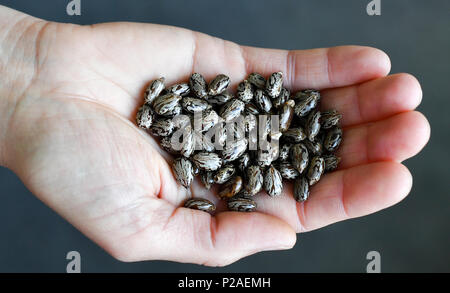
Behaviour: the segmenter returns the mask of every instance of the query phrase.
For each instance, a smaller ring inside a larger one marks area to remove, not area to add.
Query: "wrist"
[[[39,38],[39,33],[45,25],[44,21],[35,18],[0,5],[0,165],[8,166],[9,149],[12,144],[9,133],[13,130],[9,126],[14,118],[14,114],[19,106],[21,98],[25,97],[35,75],[37,66],[36,61],[36,55]]]

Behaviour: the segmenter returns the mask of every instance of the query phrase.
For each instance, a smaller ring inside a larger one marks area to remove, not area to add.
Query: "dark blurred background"
[[[414,176],[414,184],[410,195],[398,205],[372,215],[335,224],[319,230],[299,235],[297,245],[289,251],[259,253],[224,268],[211,268],[194,265],[157,261],[134,263],[122,263],[115,260],[33,196],[11,171],[0,167],[0,272],[65,272],[67,262],[65,258],[68,251],[75,250],[81,253],[81,272],[365,272],[367,263],[366,254],[373,249],[381,253],[381,272],[450,272],[450,186],[449,182],[450,146],[450,0],[415,1],[411,0],[381,0],[381,16],[367,16],[366,7],[370,0],[335,1],[331,0],[265,1],[258,0],[222,1],[129,0],[125,1],[107,0],[81,0],[81,16],[68,16],[65,9],[70,0],[31,1],[27,0],[0,0],[0,4],[49,20],[85,24],[116,21],[148,22],[181,26],[247,45],[288,49],[301,49],[351,44],[374,46],[388,53],[392,62],[392,73],[408,72],[416,76],[422,84],[424,96],[420,110],[429,118],[432,130],[431,141],[418,156],[405,162]]]

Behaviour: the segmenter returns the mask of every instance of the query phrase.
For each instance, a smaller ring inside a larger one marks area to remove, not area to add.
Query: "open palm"
[[[428,141],[430,127],[422,114],[412,111],[421,101],[421,89],[415,78],[406,74],[387,75],[390,69],[389,58],[382,52],[373,48],[351,46],[301,51],[286,51],[241,47],[236,44],[184,29],[148,24],[117,23],[89,26],[49,23],[30,19],[30,28],[26,33],[37,37],[29,48],[34,54],[32,79],[23,94],[18,95],[8,129],[8,166],[16,172],[31,191],[85,234],[118,259],[129,261],[159,259],[215,265],[225,265],[258,251],[291,248],[297,239],[295,233],[313,230],[335,222],[372,213],[396,203],[409,193],[412,182],[411,174],[400,162],[416,154]],[[311,191],[310,200],[299,204],[292,198],[292,187],[288,184],[282,197],[273,199],[262,193],[256,196],[258,213],[221,212],[212,216],[207,213],[178,207],[189,196],[205,197],[217,202],[214,194],[195,182],[190,190],[186,190],[174,180],[167,156],[152,137],[134,125],[135,112],[143,100],[143,93],[150,80],[163,76],[168,84],[187,80],[191,72],[200,72],[209,80],[219,73],[227,74],[236,83],[252,71],[267,75],[275,71],[284,71],[284,84],[292,90],[315,88],[323,91],[322,105],[324,109],[335,108],[343,114],[344,141],[338,153],[342,158],[340,168],[324,177]]]

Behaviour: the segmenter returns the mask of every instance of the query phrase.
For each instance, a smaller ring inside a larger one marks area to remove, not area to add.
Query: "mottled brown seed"
[[[263,174],[260,167],[258,166],[253,165],[248,167],[246,173],[246,184],[244,188],[245,190],[245,194],[250,195],[248,196],[253,196],[259,192],[262,189],[263,185],[264,177],[263,179]]]
[[[162,137],[160,141],[160,144],[163,149],[169,153],[174,155],[176,154],[180,154],[180,152],[176,150],[172,147],[171,141],[171,137],[169,136],[165,137]]]
[[[179,101],[181,100],[181,96],[176,94],[170,93],[163,95],[156,98],[155,99],[153,103],[153,108],[155,112],[159,115],[162,115],[171,114],[176,106],[179,106]]]
[[[307,147],[309,153],[315,155],[321,155],[323,151],[322,143],[318,140],[311,141],[309,140],[305,140],[301,142]]]
[[[332,154],[330,154],[323,157],[325,162],[325,171],[327,171],[327,172],[335,170],[338,166],[339,162],[340,162],[341,158],[336,156]]]
[[[281,195],[282,189],[283,189],[282,182],[282,177],[280,173],[274,166],[270,166],[266,171],[264,175],[264,188],[269,196],[273,196],[272,197]]]
[[[277,109],[281,107],[284,103],[288,101],[290,97],[290,91],[283,87],[278,97],[276,97],[273,101],[273,107]]]
[[[266,83],[266,90],[268,94],[271,98],[275,98],[278,97],[281,91],[283,83],[283,73],[281,72],[276,72],[271,74]]]
[[[232,165],[226,165],[218,170],[215,174],[214,177],[214,182],[218,184],[223,184],[232,178],[236,171],[235,167]]]
[[[160,95],[160,94],[164,88],[164,84],[165,78],[163,77],[160,78],[155,80],[153,80],[147,88],[145,92],[145,103],[151,105],[155,98]]]
[[[187,157],[187,158],[191,156],[195,149],[195,141],[194,132],[191,126],[186,126],[183,130],[182,140],[180,152],[183,156]],[[174,147],[176,146],[172,144],[173,148]]]
[[[208,98],[208,102],[212,105],[222,105],[231,100],[232,98],[233,100],[233,95],[230,93],[226,91],[225,91],[220,94]]]
[[[176,84],[169,87],[167,90],[168,93],[172,93],[177,94],[184,97],[185,96],[187,96],[190,92],[190,88],[188,83],[179,83],[181,84]]]
[[[309,195],[309,188],[308,181],[307,179],[303,177],[300,177],[296,179],[294,183],[294,197],[296,201],[301,202],[302,202],[308,199]]]
[[[308,165],[309,160],[309,156],[308,151],[304,145],[302,144],[296,144],[291,147],[291,161],[292,165],[296,168],[299,173],[302,174]]]
[[[192,157],[193,162],[202,170],[209,171],[215,171],[219,169],[222,165],[222,160],[219,156],[219,155],[215,153],[203,152],[199,152]]]
[[[173,161],[172,169],[173,169],[175,177],[180,184],[187,188],[190,186],[194,178],[194,170],[192,164],[188,159],[181,157],[179,157]]]
[[[310,141],[313,141],[320,130],[320,119],[321,115],[320,111],[314,111],[309,114],[306,125],[305,129],[306,133],[307,136]]]
[[[190,88],[194,95],[200,98],[206,98],[207,94],[206,87],[206,82],[204,78],[201,74],[197,73],[193,73],[190,78],[189,83]]]
[[[281,162],[278,166],[278,170],[279,170],[281,175],[284,179],[291,180],[296,179],[300,174],[294,167],[291,163],[287,162]]]
[[[250,155],[248,153],[244,153],[242,156],[237,159],[235,164],[236,164],[239,171],[244,173],[244,172],[248,166],[250,161]]]
[[[236,97],[241,100],[245,103],[248,103],[252,101],[253,97],[253,89],[251,83],[247,80],[245,80],[240,83],[239,84],[237,88]]]
[[[330,110],[321,113],[321,127],[324,129],[328,129],[334,126],[338,125],[339,122],[342,117],[342,115],[335,110]]]
[[[288,130],[291,124],[292,120],[294,116],[294,110],[295,102],[292,100],[290,100],[283,104],[283,105],[280,110],[279,119],[280,124],[279,129],[282,133]]]
[[[209,103],[206,100],[198,98],[190,97],[184,97],[181,101],[181,105],[184,110],[189,112],[192,113],[196,112],[203,111],[211,107]]]
[[[147,104],[143,104],[138,110],[136,116],[136,124],[141,128],[146,129],[150,129],[153,123],[154,117],[154,113],[151,107]]]
[[[284,143],[286,144],[281,145],[278,160],[281,161],[287,161],[289,158],[290,154],[290,150],[292,146],[292,144],[288,143]]]
[[[333,152],[338,149],[342,139],[342,130],[338,127],[334,127],[327,131],[324,141],[323,145],[326,150],[330,152]]]
[[[248,142],[244,137],[243,139],[237,140],[227,144],[222,152],[222,158],[224,163],[232,162],[238,158],[246,151]]]
[[[309,168],[308,167],[307,177],[309,181],[309,185],[311,186],[317,183],[320,179],[324,171],[325,167],[325,162],[323,158],[316,156],[311,159],[311,160]]]
[[[226,90],[230,82],[230,78],[227,76],[223,74],[219,74],[211,81],[208,87],[208,94],[212,96],[218,95],[219,94]]]
[[[228,209],[232,211],[243,212],[251,212],[255,210],[256,210],[257,206],[256,202],[253,200],[249,198],[235,196],[235,197],[229,199],[227,202]]]
[[[243,186],[243,181],[241,176],[235,176],[228,181],[223,185],[221,187],[218,196],[223,199],[226,198],[230,198],[240,192]]]
[[[238,99],[233,99],[235,100],[231,100],[222,106],[219,112],[220,117],[221,117],[226,121],[224,122],[229,122],[233,120],[239,116],[244,111],[245,105],[242,101]]]
[[[258,73],[250,73],[247,78],[248,81],[257,88],[262,89],[264,89],[266,85],[266,81],[264,77]]]
[[[255,91],[254,98],[255,103],[262,112],[269,113],[272,107],[272,103],[268,95],[266,95],[264,91],[260,89],[258,89]]]
[[[152,133],[156,136],[162,136],[162,137],[171,135],[175,128],[175,126],[172,118],[159,118],[154,121],[154,122],[151,128]]]
[[[298,143],[302,141],[306,138],[306,134],[303,128],[299,127],[295,128],[291,128],[287,130],[284,132],[282,137],[286,139],[291,142]]]
[[[201,112],[201,115],[194,115],[194,126],[197,131],[205,132],[212,128],[218,123],[220,118],[216,111],[212,109],[208,109],[206,110]]]
[[[214,143],[205,136],[200,132],[196,131],[194,131],[195,146],[195,150],[198,151],[213,152],[215,151],[215,147]]]
[[[295,112],[297,116],[302,117],[306,116],[309,112],[317,106],[320,100],[320,94],[318,91],[312,90],[306,90],[298,92],[297,92],[294,97],[296,101],[296,105],[294,109]]]
[[[211,171],[201,172],[201,181],[205,187],[205,188],[209,190],[214,183],[214,173]]]
[[[253,104],[252,103],[248,103],[246,104],[245,105],[245,113],[248,114],[258,115],[260,113],[258,108]]]
[[[200,198],[190,198],[192,199],[188,199],[184,204],[184,207],[192,209],[201,210],[201,211],[210,212],[214,211],[216,207],[215,206],[212,202],[206,199]]]

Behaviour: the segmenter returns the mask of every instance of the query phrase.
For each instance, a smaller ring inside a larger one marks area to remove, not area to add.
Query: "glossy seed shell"
[[[334,127],[327,131],[324,141],[323,146],[327,151],[332,152],[333,152],[338,149],[339,146],[342,140],[342,131],[339,127]]]
[[[262,189],[264,180],[263,175],[263,174],[260,167],[258,166],[251,166],[247,168],[246,176],[245,193],[248,195],[252,196],[256,194]]]
[[[215,171],[219,169],[222,165],[222,160],[219,156],[219,155],[215,153],[203,152],[199,152],[192,157],[193,162],[202,170],[209,171]]]
[[[165,78],[163,77],[160,78],[155,80],[153,80],[147,88],[145,92],[145,97],[144,95],[145,101],[145,103],[149,104],[153,104],[152,103],[156,97],[160,95],[160,94],[163,90],[165,86],[164,85]]]
[[[223,74],[219,74],[211,81],[208,87],[208,95],[214,96],[219,94],[226,90],[226,89],[230,83],[230,78],[227,76]]]
[[[228,181],[223,185],[221,187],[218,196],[223,199],[226,198],[230,198],[240,192],[243,186],[243,181],[241,176],[235,176]]]
[[[315,184],[319,181],[321,177],[324,172],[325,166],[325,162],[323,158],[316,156],[311,159],[310,165],[307,172],[307,177],[309,181],[309,185],[311,186]]]
[[[155,99],[153,103],[153,108],[156,113],[160,115],[172,114],[177,105],[178,107],[179,105],[179,101],[181,100],[181,96],[176,94],[170,93],[163,95],[156,98]]]
[[[294,199],[299,202],[302,202],[308,199],[309,195],[309,188],[308,181],[307,179],[303,177],[300,177],[296,179],[294,183]]]
[[[249,198],[241,197],[236,197],[229,199],[227,202],[228,209],[232,211],[243,212],[251,212],[255,210],[256,210],[257,206],[256,202],[253,200]]]
[[[271,98],[275,98],[278,97],[281,91],[283,83],[283,76],[282,72],[276,72],[271,74],[266,83],[266,91]]]
[[[247,80],[245,80],[240,83],[239,84],[237,88],[236,97],[244,102],[244,103],[248,103],[252,101],[254,93],[253,94],[253,89],[251,83]]]
[[[173,163],[172,168],[174,172],[175,177],[180,184],[187,188],[190,186],[194,178],[194,170],[192,164],[188,159],[182,157],[178,157],[180,158],[175,159]]]
[[[146,129],[150,129],[153,123],[154,118],[154,114],[152,108],[147,104],[143,104],[138,110],[136,116],[136,124],[141,128]]]
[[[272,103],[268,95],[266,95],[264,91],[260,89],[258,89],[255,91],[254,100],[255,103],[262,112],[269,113],[272,107]]]
[[[291,151],[291,161],[292,165],[296,168],[299,173],[302,174],[305,170],[308,165],[309,161],[309,156],[308,152],[306,148],[303,144],[296,144],[292,146]]]
[[[257,88],[262,89],[264,89],[266,85],[266,81],[264,77],[261,74],[257,73],[250,73],[247,78],[248,81]]]
[[[280,173],[274,166],[270,166],[266,171],[264,175],[264,188],[269,196],[279,196],[281,193],[283,188],[282,183],[282,177]]]
[[[235,100],[231,100],[222,106],[219,113],[220,117],[221,117],[226,121],[224,122],[229,122],[241,115],[244,110],[245,106],[244,102],[238,99],[233,99]]]
[[[190,78],[189,83],[189,84],[191,91],[196,97],[201,98],[206,98],[207,94],[206,87],[206,82],[204,78],[201,74],[197,73],[193,73]]]
[[[214,182],[218,184],[223,184],[233,177],[236,171],[235,167],[232,165],[226,165],[218,170],[215,174],[214,177]]]
[[[184,207],[192,209],[201,210],[201,211],[210,212],[214,211],[216,208],[214,204],[210,201],[206,199],[200,198],[190,198],[192,199],[188,199],[184,204]]]

